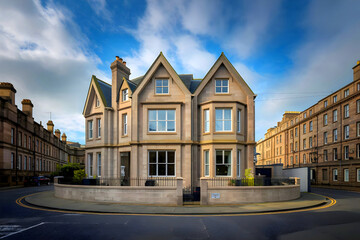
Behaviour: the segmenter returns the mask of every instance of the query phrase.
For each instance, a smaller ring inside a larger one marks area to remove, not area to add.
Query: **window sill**
[[[128,134],[124,135],[121,135],[121,138],[125,138],[128,137]]]
[[[164,96],[171,96],[171,94],[155,94],[157,93],[153,94],[156,96],[161,96],[159,97]]]
[[[177,132],[147,132],[147,135],[177,135]]]
[[[210,132],[207,132],[202,134],[203,136],[210,135]]]
[[[121,103],[126,103],[130,102],[130,99],[129,99],[125,101],[122,100]]]
[[[227,93],[216,93],[214,94],[215,96],[222,95],[220,96],[226,95],[230,96],[233,94]]]

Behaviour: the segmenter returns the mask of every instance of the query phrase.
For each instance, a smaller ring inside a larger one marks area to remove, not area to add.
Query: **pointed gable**
[[[134,84],[137,80],[137,87],[135,91],[138,95],[144,88],[158,70],[162,67],[164,68],[173,80],[182,91],[184,93],[188,94],[191,92],[189,91],[190,83],[188,87],[185,83],[179,76],[170,64],[165,57],[161,51],[160,53],[154,62],[150,67],[144,76],[133,80]]]
[[[214,76],[219,69],[223,66],[228,71],[235,81],[237,81],[241,87],[241,88],[247,95],[251,95],[256,96],[244,80],[224,54],[222,52],[220,56],[208,72],[204,78],[199,84],[196,89],[194,93],[195,95],[199,95],[208,83]]]
[[[83,115],[85,115],[87,109],[89,108],[93,101],[95,101],[96,97],[97,96],[100,102],[106,107],[111,107],[111,85],[99,79],[94,75],[93,75],[91,80],[90,83],[88,91],[86,100],[83,111]]]

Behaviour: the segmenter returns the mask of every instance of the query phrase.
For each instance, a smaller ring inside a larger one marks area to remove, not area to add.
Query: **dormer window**
[[[96,107],[99,107],[100,106],[100,102],[98,97],[96,95]]]
[[[124,89],[123,91],[122,89],[122,101],[124,102],[128,100],[128,89]]]
[[[170,80],[167,79],[156,79],[156,94],[169,94],[169,85],[168,81]]]
[[[219,80],[215,80],[215,93],[219,93],[221,94],[225,93],[229,93],[229,80],[223,79]]]

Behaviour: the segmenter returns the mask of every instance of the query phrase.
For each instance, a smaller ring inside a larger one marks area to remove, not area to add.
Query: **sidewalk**
[[[301,197],[295,200],[283,202],[261,203],[234,205],[226,205],[206,206],[196,205],[174,206],[144,205],[132,205],[128,204],[88,202],[56,198],[53,191],[47,191],[25,197],[25,202],[32,205],[45,208],[52,209],[74,211],[100,213],[112,213],[135,214],[173,215],[210,215],[233,214],[259,213],[274,212],[293,210],[308,208],[322,205],[331,202],[323,196],[310,193],[301,193]]]
[[[343,190],[349,191],[360,192],[360,187],[346,186],[338,186],[322,185],[311,185],[311,188],[324,188],[328,189]]]

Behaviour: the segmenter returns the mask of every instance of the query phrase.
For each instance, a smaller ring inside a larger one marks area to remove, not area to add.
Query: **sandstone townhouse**
[[[302,112],[285,112],[282,119],[275,127],[268,129],[264,139],[257,142],[256,152],[261,154],[258,157],[258,165],[269,165],[278,163],[282,163],[285,168],[308,167],[311,169],[311,175],[312,183],[317,184],[343,185],[360,186],[360,61],[358,61],[356,66],[353,67],[353,81],[340,89],[322,99]]]
[[[223,53],[220,56],[203,79],[193,79],[193,74],[178,74],[161,52],[144,75],[130,80],[130,70],[124,61],[119,57],[111,64],[112,76],[112,85],[92,76],[83,112],[86,125],[86,169],[88,177],[109,178],[183,177],[185,186],[199,186],[199,177],[243,177],[245,169],[249,168],[253,169],[253,157],[255,144],[254,135],[254,103],[255,95]]]

